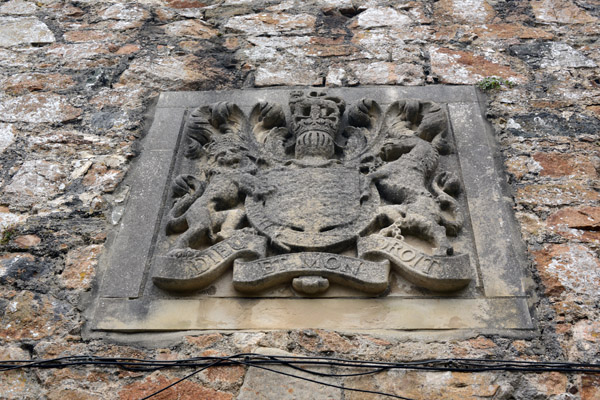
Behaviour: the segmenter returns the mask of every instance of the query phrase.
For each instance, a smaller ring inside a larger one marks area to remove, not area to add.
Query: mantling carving
[[[456,254],[448,236],[458,235],[464,219],[456,198],[460,190],[459,179],[450,171],[439,170],[439,157],[451,151],[447,113],[437,104],[412,100],[393,102],[384,112],[375,100],[364,99],[348,107],[342,99],[319,92],[297,92],[290,94],[288,120],[282,105],[266,102],[256,104],[248,117],[233,103],[221,103],[198,108],[191,113],[185,127],[185,156],[199,163],[201,174],[176,176],[172,186],[173,205],[168,215],[167,232],[174,242],[168,252],[155,258],[154,284],[166,290],[189,291],[208,286],[233,264],[233,287],[244,292],[255,292],[290,281],[295,291],[314,296],[328,289],[330,281],[374,294],[383,293],[388,286],[390,265],[403,277],[416,285],[433,290],[447,291],[460,289],[470,283],[472,271],[467,254]],[[431,248],[416,248],[404,239],[408,235],[422,239]]]

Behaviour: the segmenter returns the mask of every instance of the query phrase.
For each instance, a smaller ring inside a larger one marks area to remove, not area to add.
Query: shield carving
[[[279,168],[268,170],[258,176],[262,183],[276,189],[261,199],[248,197],[246,201],[247,216],[250,222],[257,230],[270,238],[277,245],[307,250],[323,250],[355,241],[359,234],[367,228],[374,217],[379,201],[378,193],[356,169],[341,167],[323,168],[314,167],[294,168]]]

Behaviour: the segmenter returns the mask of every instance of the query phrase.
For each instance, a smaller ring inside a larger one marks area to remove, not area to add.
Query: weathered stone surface
[[[600,262],[593,252],[584,246],[580,245],[550,245],[544,249],[535,253],[537,266],[546,290],[546,294],[554,296],[558,296],[565,292],[566,295],[589,296],[593,297],[596,293],[595,286],[600,285]]]
[[[185,9],[192,8],[190,9],[198,8],[202,8],[206,6],[206,1],[198,0],[166,0],[167,5],[170,7],[177,9]]]
[[[312,353],[329,353],[333,352],[339,354],[352,354],[358,350],[358,345],[352,341],[334,332],[319,329],[315,330],[311,330],[303,331],[298,334],[297,340],[298,344],[307,350]]]
[[[17,15],[31,15],[35,13],[39,8],[33,2],[20,0],[12,0],[5,3],[0,6],[0,14]]]
[[[57,330],[61,329],[64,323],[59,314],[55,312],[54,307],[60,305],[46,296],[37,294],[27,291],[23,291],[18,293],[12,293],[7,296],[8,304],[3,314],[0,318],[0,337],[6,341],[16,341],[25,339],[38,340],[52,336]]]
[[[26,219],[26,215],[11,213],[8,208],[9,207],[4,206],[0,206],[0,230],[4,231],[6,229],[18,224],[22,222]]]
[[[406,31],[401,30],[375,29],[370,29],[364,31],[356,32],[352,38],[352,43],[356,44],[362,51],[363,58],[370,58],[374,57],[381,60],[390,61],[390,59],[394,61],[410,62],[417,64],[421,56],[421,48],[406,44]]]
[[[354,83],[354,84],[358,83],[351,78],[353,77],[348,77],[347,73],[345,69],[342,65],[334,65],[329,68],[326,75],[325,79],[325,83],[327,86],[331,86],[335,87],[342,86],[345,84]]]
[[[523,39],[552,39],[553,35],[552,33],[543,29],[530,27],[518,24],[490,24],[482,25],[474,28],[473,31],[478,37],[489,40],[498,39],[512,39],[516,37]]]
[[[244,381],[237,398],[239,400],[278,399],[290,399],[310,398],[319,399],[338,399],[343,395],[340,389],[324,386],[290,377],[277,374],[273,372],[257,368],[250,368],[246,374]],[[307,378],[314,379],[314,375],[294,369],[290,369],[284,366],[270,366],[269,368],[277,371],[281,371]],[[278,356],[293,356],[294,354],[288,353],[277,349],[261,348],[257,352]],[[328,368],[316,368],[315,371],[327,373]],[[264,382],[271,382],[274,384],[265,385]],[[319,380],[324,380],[328,378],[319,377]]]
[[[516,195],[517,201],[524,204],[535,205],[542,204],[547,205],[558,206],[576,203],[590,203],[600,200],[600,194],[594,190],[586,187],[584,184],[577,182],[571,182],[567,183],[554,183],[536,184],[528,185],[518,188]]]
[[[558,67],[563,68],[594,67],[598,66],[595,62],[591,60],[565,43],[551,43],[544,58],[540,64],[540,68]]]
[[[579,136],[588,134],[595,135],[600,128],[600,120],[583,114],[575,114],[562,116],[550,111],[538,111],[522,115],[513,115],[511,123],[507,125],[507,130],[516,136],[526,137],[545,136]]]
[[[81,115],[81,109],[71,106],[67,97],[55,94],[43,94],[28,94],[23,96],[15,97],[4,96],[0,95],[0,120],[6,122],[27,122],[31,123],[60,122],[72,121]]]
[[[540,164],[531,157],[527,156],[516,156],[506,160],[505,163],[508,172],[514,176],[518,180],[522,179],[529,174],[537,174],[541,169]]]
[[[202,86],[214,87],[222,82],[228,82],[231,73],[218,67],[210,66],[210,59],[202,59],[189,55],[181,57],[162,57],[140,58],[133,61],[128,68],[121,76],[119,80],[119,84],[129,86],[137,86],[142,82],[152,87],[166,89],[186,89],[204,87]]]
[[[195,400],[199,399],[224,400],[232,400],[233,396],[228,393],[222,392],[205,387],[197,383],[189,381],[184,381],[174,386],[168,390],[155,396],[156,399],[165,400],[176,398],[182,400]],[[144,380],[126,385],[118,391],[119,400],[134,400],[142,398],[151,394],[178,380],[177,378],[170,378],[158,373],[154,373]]]
[[[13,124],[0,123],[0,154],[13,143],[15,138],[16,130]]]
[[[577,346],[581,348],[584,351],[589,351],[593,349],[593,345],[600,342],[600,322],[596,321],[592,321],[582,320],[573,325],[572,330],[573,336],[576,341]]]
[[[23,204],[30,205],[45,199],[55,196],[64,186],[64,181],[66,174],[64,167],[60,164],[41,160],[33,160],[24,162],[9,184],[4,189],[4,193],[9,195],[16,196],[19,202]]]
[[[183,36],[206,39],[216,36],[218,31],[205,22],[204,21],[188,20],[178,21],[165,25],[163,28],[168,35],[173,36]]]
[[[600,377],[592,375],[586,375],[582,377],[581,400],[594,400],[600,396]]]
[[[417,85],[424,85],[424,73],[422,67],[413,64],[405,63],[381,62],[359,63],[357,62],[348,64],[349,69],[353,72],[353,76],[357,79],[359,83],[367,85],[380,84]]]
[[[489,21],[496,15],[493,8],[486,0],[441,0],[435,3],[435,13],[437,18],[444,18],[453,21],[458,21],[470,24],[481,24]]]
[[[17,287],[24,287],[19,284],[24,281],[31,280],[36,277],[42,268],[39,268],[36,264],[36,259],[32,254],[20,252],[22,253],[5,253],[0,256],[0,281],[4,284],[16,284]],[[6,230],[3,233],[3,241],[14,243],[16,242],[16,237],[13,241],[13,236],[10,235],[11,229],[8,229],[9,235]]]
[[[5,47],[13,46],[21,44],[46,44],[55,42],[55,36],[46,25],[38,19],[33,17],[16,18],[10,17],[0,17],[0,46]]]
[[[259,87],[264,86],[289,85],[318,85],[322,83],[322,76],[313,60],[298,58],[297,59],[289,60],[280,59],[259,67],[256,69],[255,85]]]
[[[110,146],[110,141],[108,138],[96,135],[68,129],[59,129],[50,131],[37,135],[32,135],[27,137],[27,145],[32,151],[39,155],[43,154],[49,158],[56,156],[56,153],[62,152],[63,155],[67,155],[75,157],[72,164],[76,172],[81,166],[81,162],[76,158],[79,156],[78,152],[85,152],[80,155],[89,159],[89,154],[84,153],[95,150],[99,152],[105,152]],[[70,177],[75,180],[79,176],[76,174]],[[112,159],[114,157],[110,156],[102,158]],[[87,169],[81,172],[85,173]],[[116,156],[117,160],[120,157]]]
[[[123,172],[116,169],[109,168],[107,165],[101,164],[93,164],[88,170],[86,174],[83,178],[82,183],[87,186],[103,192],[113,192],[122,179]]]
[[[568,68],[595,67],[596,63],[592,60],[586,57],[580,52],[565,43],[547,42],[543,43],[535,43],[510,46],[510,53],[520,58],[524,61],[536,67],[547,68],[557,67],[562,68]]]
[[[587,106],[589,107],[585,107],[594,114],[600,117],[600,106]]]
[[[212,334],[208,334],[197,336],[186,336],[185,340],[192,345],[201,348],[207,348],[220,341],[223,340],[223,336],[217,332]]]
[[[376,7],[372,8],[369,8],[365,11],[359,14],[354,22],[349,26],[353,28],[370,29],[378,27],[392,26],[396,28],[408,25],[411,23],[411,19],[405,14],[390,7]]]
[[[232,367],[216,367],[208,369],[204,375],[206,379],[210,382],[219,383],[226,383],[228,384],[241,383],[242,378],[244,378],[246,371],[244,367],[240,366],[234,366]]]
[[[567,393],[568,385],[568,379],[566,375],[555,372],[550,373],[545,373],[526,376],[527,384],[535,388],[540,395],[549,396],[558,396]]]
[[[116,107],[127,110],[136,110],[141,109],[148,89],[142,88],[132,88],[122,87],[120,88],[105,88],[98,90],[90,100],[90,104],[94,105],[100,109]]]
[[[220,387],[226,386],[230,387],[234,384],[242,384],[246,371],[246,367],[242,365],[234,365],[221,367],[218,366],[210,368],[203,372],[201,378],[205,382],[222,386]],[[201,354],[206,357],[226,357],[229,355],[213,350],[206,350]]]
[[[0,83],[0,87],[6,92],[11,95],[20,95],[36,91],[57,91],[69,89],[75,86],[76,84],[71,76],[59,74],[54,74],[28,73],[26,74],[20,74],[11,76],[7,78]]]
[[[302,47],[302,51],[306,56],[319,57],[333,57],[350,56],[358,51],[354,46],[347,44],[342,38],[330,39],[325,39],[317,37],[311,37],[307,45]]]
[[[141,27],[144,21],[148,19],[151,15],[145,9],[133,4],[114,4],[103,10],[99,14],[103,20],[114,20],[118,21],[107,25],[109,29],[121,30]]]
[[[512,70],[509,66],[503,65],[489,61],[485,58],[468,52],[443,48],[434,47],[429,50],[431,61],[431,71],[440,78],[441,82],[456,84],[474,84],[489,76],[497,76],[517,82],[523,82],[525,79],[522,75]]]
[[[93,392],[87,391],[74,389],[64,389],[62,390],[54,391],[48,394],[48,400],[91,400],[97,399],[98,394]],[[90,377],[92,379],[94,378]]]
[[[4,67],[26,67],[29,65],[27,59],[27,54],[23,52],[18,52],[8,49],[0,48],[0,61]]]
[[[257,62],[269,60],[269,61],[282,59],[280,52],[288,53],[295,56],[306,56],[306,52],[301,50],[302,47],[308,45],[312,39],[307,36],[299,36],[265,37],[260,36],[247,38],[250,44],[254,45],[250,48],[243,51],[250,61]],[[294,60],[289,60],[290,62]]]
[[[487,338],[481,336],[474,339],[473,339],[469,341],[469,345],[473,347],[475,349],[488,349],[493,348],[497,346],[493,341]]]
[[[64,269],[61,275],[65,286],[70,289],[89,289],[92,281],[96,273],[96,268],[98,261],[98,257],[104,247],[100,245],[91,245],[84,247],[75,249],[70,251],[67,255]]]
[[[345,386],[360,389],[390,393],[400,396],[417,399],[431,399],[438,398],[448,400],[461,400],[475,396],[483,398],[494,396],[498,391],[500,386],[496,381],[496,376],[491,373],[481,373],[475,374],[452,372],[425,372],[392,370],[384,372],[371,376],[347,378],[344,382]],[[359,400],[375,400],[382,397],[372,394],[346,391],[346,399]]]
[[[34,235],[22,235],[17,237],[13,240],[14,244],[20,248],[24,249],[28,249],[32,247],[37,246],[41,241],[41,240],[38,236]]]
[[[229,30],[234,31],[243,32],[249,35],[280,35],[285,33],[302,34],[309,34],[314,28],[316,19],[313,15],[303,14],[271,13],[261,13],[242,16],[231,17],[224,26]]]
[[[40,388],[35,382],[34,376],[26,371],[22,370],[16,370],[12,371],[3,371],[0,375],[0,392],[5,399],[22,399],[33,400],[42,396]],[[0,350],[0,360],[27,360],[31,358],[27,351],[14,344],[4,344]]]
[[[234,346],[238,351],[243,352],[255,352],[261,346],[259,345],[265,337],[265,333],[261,332],[236,332],[232,334],[232,342]]]
[[[598,20],[583,9],[570,0],[531,0],[531,6],[536,18],[540,21],[546,23],[551,23],[555,22],[567,24],[584,24],[597,22]]]
[[[115,54],[120,55],[127,55],[137,53],[141,49],[139,45],[133,44],[127,44],[117,50]]]
[[[600,242],[600,234],[599,230],[600,224],[600,208],[596,207],[567,207],[555,212],[548,217],[547,222],[550,228],[554,230],[564,237],[584,241],[589,241]]]
[[[532,213],[521,212],[517,212],[516,217],[519,222],[521,226],[521,230],[524,236],[527,237],[527,234],[533,236],[538,236],[544,233],[546,226],[541,219]]]
[[[100,30],[93,30],[74,30],[65,32],[63,35],[64,40],[68,42],[98,42],[113,41],[118,37],[114,33],[106,31]]]
[[[536,171],[542,176],[559,177],[595,178],[599,175],[593,161],[590,157],[581,155],[575,156],[567,154],[555,153],[536,153],[531,156],[539,165],[540,170]]]
[[[58,64],[61,64],[71,69],[84,69],[98,66],[102,64],[102,57],[111,53],[110,52],[108,45],[104,43],[86,42],[87,43],[59,44],[54,44],[47,50],[48,54],[54,58]]]

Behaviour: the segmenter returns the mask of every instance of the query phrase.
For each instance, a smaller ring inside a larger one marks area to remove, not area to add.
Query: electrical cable
[[[234,358],[248,357],[254,364],[285,364],[289,366],[299,365],[312,366],[330,366],[364,368],[371,368],[378,372],[382,369],[407,369],[441,371],[470,372],[494,371],[498,370],[530,372],[567,372],[600,373],[600,364],[538,361],[478,359],[440,359],[400,362],[365,361],[325,357],[281,356],[268,356],[249,353],[230,356],[222,365],[230,365],[237,364]],[[150,371],[163,368],[182,367],[202,367],[214,361],[216,357],[199,357],[179,360],[159,361],[146,359],[128,358],[111,358],[91,356],[67,356],[57,358],[33,361],[29,360],[0,360],[0,371],[13,369],[34,368],[61,368],[80,365],[100,365],[115,366],[134,371]]]
[[[146,400],[165,391],[183,381],[188,379],[202,371],[211,367],[218,365],[223,360],[218,360],[213,363],[208,365],[193,372],[174,382],[155,392],[139,400]]]
[[[413,399],[384,392],[362,389],[352,388],[334,384],[328,382],[312,379],[298,375],[292,374],[266,367],[253,363],[247,361],[247,357],[242,360],[236,360],[231,357],[221,358],[211,365],[196,371],[148,396],[140,400],[146,400],[170,388],[209,367],[228,360],[233,360],[233,362],[239,365],[244,365],[269,371],[278,374],[326,386],[337,388],[339,389],[386,396],[403,400],[415,400]],[[286,365],[298,370],[312,374],[317,374],[323,376],[333,376],[337,377],[342,376],[348,376],[370,374],[375,373],[380,371],[371,371],[363,373],[349,375],[327,374],[321,373],[314,371],[307,370],[291,365],[287,362],[283,362],[282,365]],[[268,356],[269,358],[273,358],[272,356]]]
[[[145,372],[169,368],[195,368],[193,372],[150,395],[143,399],[148,399],[168,389],[210,367],[219,366],[243,365],[262,369],[283,375],[345,390],[374,394],[407,400],[411,399],[393,394],[346,387],[277,370],[267,367],[277,365],[284,366],[316,376],[338,378],[369,375],[392,369],[456,372],[468,372],[473,373],[491,371],[520,372],[530,372],[534,373],[549,372],[600,374],[600,364],[547,361],[510,360],[496,359],[467,359],[463,358],[433,359],[401,362],[379,361],[368,361],[316,356],[278,356],[249,353],[242,353],[226,357],[198,357],[176,360],[156,360],[133,358],[122,358],[87,356],[67,356],[41,360],[0,360],[0,371],[7,371],[19,369],[38,369],[63,368],[81,366],[111,366],[130,371]],[[309,369],[306,367],[336,367],[342,369],[359,369],[363,371],[348,373],[326,373]]]
[[[315,383],[326,386],[337,388],[344,390],[354,391],[363,393],[376,394],[399,399],[404,400],[416,400],[413,399],[388,393],[363,389],[352,388],[321,381],[316,380],[276,370],[266,367],[249,363],[244,361],[239,363],[242,364],[261,369],[273,372],[278,374],[295,378]],[[301,370],[315,375],[315,371]],[[341,376],[337,375],[329,374],[331,375],[322,375],[325,376]]]

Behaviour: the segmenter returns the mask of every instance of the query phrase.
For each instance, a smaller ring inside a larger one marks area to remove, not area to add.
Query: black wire
[[[270,357],[254,354],[237,354],[228,358],[222,365],[230,365],[237,364],[231,359],[244,357],[251,358],[251,362],[255,364],[284,364],[292,367],[296,365],[319,366],[335,366],[351,368],[372,368],[374,373],[382,369],[405,369],[467,372],[494,371],[499,370],[529,372],[546,372],[550,371],[565,372],[600,373],[600,364],[580,363],[501,360],[469,359],[454,359],[426,360],[406,362],[386,362],[353,360],[319,357],[285,356]],[[202,367],[214,361],[215,357],[203,357],[169,361],[159,361],[143,359],[123,358],[106,358],[90,356],[69,356],[45,360],[10,360],[0,361],[0,371],[7,370],[29,368],[61,368],[80,365],[104,365],[115,366],[136,371],[147,371],[173,367],[187,368],[194,367]]]
[[[563,362],[479,359],[435,359],[399,362],[365,361],[326,357],[298,356],[271,356],[248,353],[243,353],[225,357],[200,357],[178,360],[166,361],[132,358],[111,358],[91,356],[67,356],[44,360],[0,360],[0,371],[35,368],[62,368],[87,365],[100,366],[113,366],[132,371],[153,371],[166,368],[199,368],[191,373],[143,399],[148,399],[162,392],[208,368],[218,365],[228,366],[235,365],[251,366],[287,376],[340,389],[374,394],[407,400],[412,399],[388,393],[351,388],[296,375],[266,367],[263,365],[283,365],[299,371],[322,377],[343,377],[368,375],[392,369],[405,369],[435,371],[468,372],[500,371],[515,372],[554,372],[595,374],[600,373],[600,364]],[[335,374],[314,371],[300,366],[321,367],[325,366],[347,368],[367,368],[370,370],[354,373]]]
[[[388,393],[347,387],[296,375],[276,370],[249,362],[246,359],[242,360],[238,360],[232,359],[236,356],[230,356],[232,357],[219,358],[214,362],[202,368],[195,371],[159,390],[139,400],[146,400],[158,394],[163,392],[176,385],[190,378],[200,372],[206,369],[217,365],[227,360],[231,360],[235,363],[270,371],[278,374],[295,378],[326,386],[332,387],[344,390],[354,391],[364,393],[374,394],[405,400],[416,400],[413,399]],[[303,369],[293,366],[288,363],[281,363],[284,365],[312,374],[316,374],[326,376],[347,376],[343,375],[324,374],[313,371]],[[370,372],[360,373],[360,375],[375,373],[379,371],[368,371]],[[274,357],[270,356],[274,361],[277,359]]]
[[[242,364],[253,367],[273,372],[282,375],[299,379],[315,383],[322,385],[336,388],[344,390],[355,391],[357,392],[375,394],[395,398],[403,400],[417,400],[389,393],[374,391],[363,389],[352,388],[334,384],[328,382],[320,381],[276,370],[266,367],[258,365],[255,365],[246,361],[239,361],[240,364]],[[302,370],[309,373],[315,373],[315,371]],[[336,376],[334,375],[328,375],[331,376]]]
[[[155,392],[139,400],[146,400],[165,391],[183,381],[188,379],[202,371],[209,368],[217,365],[221,363],[222,360],[216,360],[216,361],[187,375],[182,378]]]
[[[316,371],[307,370],[303,368],[297,366],[288,362],[282,362],[274,356],[266,356],[272,359],[278,361],[282,364],[294,369],[301,371],[308,372],[315,375],[324,376],[332,376],[332,374],[323,373]],[[383,371],[389,369],[389,367],[383,367],[375,369],[369,371],[356,373],[346,374],[335,374],[336,377],[347,377],[362,376],[366,375],[375,374]]]

